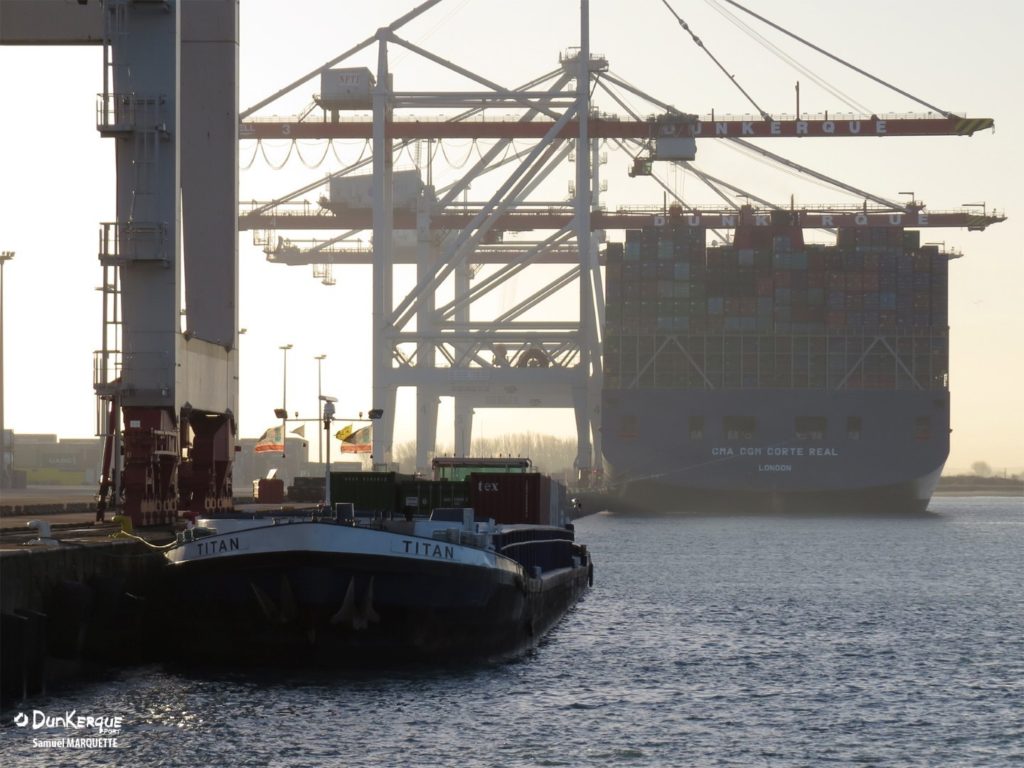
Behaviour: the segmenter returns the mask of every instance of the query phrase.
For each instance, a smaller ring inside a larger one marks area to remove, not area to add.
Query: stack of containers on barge
[[[471,507],[480,519],[492,519],[499,524],[520,523],[534,525],[565,525],[576,513],[563,483],[535,470],[529,457],[439,457],[432,460],[432,478],[393,472],[331,472],[331,498],[351,501],[357,514],[372,517],[410,517],[430,514],[431,510],[442,507]]]
[[[936,485],[949,449],[948,336],[948,255],[935,246],[919,244],[919,233],[897,226],[840,228],[835,245],[805,245],[796,212],[778,210],[760,226],[749,207],[743,208],[733,244],[706,246],[707,231],[679,212],[663,217],[663,225],[627,231],[625,242],[608,244],[603,407],[603,446],[619,508],[668,511],[722,507],[900,512],[924,510]]]

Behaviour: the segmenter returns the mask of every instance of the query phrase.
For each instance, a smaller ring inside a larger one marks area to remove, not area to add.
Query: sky
[[[746,6],[940,109],[995,119],[996,129],[970,137],[823,139],[780,139],[761,142],[766,148],[887,199],[907,201],[907,191],[936,211],[978,202],[1007,213],[1009,220],[982,233],[950,229],[925,231],[921,240],[963,250],[950,272],[952,442],[947,472],[984,460],[997,470],[1024,468],[1024,262],[1023,258],[1024,154],[1017,132],[1024,123],[1024,108],[1011,73],[1024,71],[1019,37],[1024,7],[1010,0],[964,5],[947,0],[827,2],[806,0],[748,0]],[[91,360],[100,342],[100,269],[96,254],[98,223],[114,219],[114,141],[100,138],[95,128],[95,96],[102,88],[101,52],[94,48],[6,47],[0,53],[0,249],[17,253],[5,268],[5,426],[18,432],[89,438],[97,431]],[[339,415],[370,409],[370,267],[334,268],[335,286],[322,285],[309,268],[268,264],[249,231],[240,235],[241,359],[240,435],[254,438],[270,425],[282,395],[282,344],[288,344],[288,409],[313,416],[318,390],[317,355],[326,354],[319,387],[340,399]],[[578,0],[446,0],[400,30],[399,36],[503,85],[516,86],[557,67],[559,54],[579,44]],[[660,0],[591,0],[591,49],[607,57],[613,73],[667,103],[700,115],[750,114],[753,107],[679,27]],[[240,106],[243,110],[339,54],[414,6],[410,1],[305,0],[285,5],[273,0],[246,0],[241,5]],[[858,113],[846,100],[877,114],[926,112],[926,108],[853,74],[741,15],[747,22],[839,92],[829,92],[754,41],[721,13],[715,0],[672,0],[670,4],[759,105],[775,115],[794,112],[794,84],[800,80],[802,112]],[[338,143],[319,166],[324,144],[301,145],[279,171],[289,147],[270,143],[253,159],[254,146],[241,143],[240,200],[268,200],[321,178],[363,147]],[[697,167],[780,203],[857,203],[849,194],[767,168],[715,141],[699,143]],[[474,435],[493,437],[510,430],[574,435],[572,412],[476,411]],[[478,89],[410,53],[396,49],[391,58],[396,88],[403,90]],[[661,204],[662,192],[647,180],[629,179],[625,156],[609,150],[604,204]],[[660,175],[689,202],[717,203],[690,174],[668,170]],[[312,80],[258,113],[292,115],[308,104],[318,84]],[[395,443],[414,438],[413,398],[403,390],[399,397]],[[564,199],[575,168],[567,164],[542,189],[546,199]],[[504,287],[496,300],[507,307],[528,295],[536,274]],[[452,443],[450,399],[444,398],[439,422],[438,443]],[[477,148],[454,141],[444,151],[455,166]],[[375,68],[375,53],[367,52],[345,64]],[[603,111],[622,114],[621,108],[599,94],[597,104]],[[643,115],[656,111],[632,96],[626,100]],[[470,199],[483,199],[489,182],[480,182]],[[411,285],[400,273],[395,285]]]

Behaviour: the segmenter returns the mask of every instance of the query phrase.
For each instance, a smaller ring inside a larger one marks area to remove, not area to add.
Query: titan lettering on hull
[[[199,557],[203,557],[216,554],[224,554],[241,550],[239,539],[235,537],[225,539],[220,539],[208,541],[198,541],[194,543],[195,550],[194,556]]]
[[[440,560],[456,560],[454,545],[407,539],[403,539],[392,544],[392,551],[407,555]]]

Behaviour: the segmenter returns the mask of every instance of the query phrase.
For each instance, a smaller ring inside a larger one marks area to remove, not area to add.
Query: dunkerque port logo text
[[[59,715],[51,715],[39,710],[32,710],[31,715],[20,711],[13,719],[13,724],[20,728],[29,728],[33,731],[41,729],[56,729],[63,728],[77,733],[63,737],[41,739],[33,738],[33,745],[39,747],[74,748],[114,748],[118,746],[116,736],[121,733],[123,717],[119,715],[93,715],[79,714],[77,710],[66,711]]]

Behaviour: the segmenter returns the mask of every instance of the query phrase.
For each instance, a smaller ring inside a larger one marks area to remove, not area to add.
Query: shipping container
[[[275,504],[284,502],[285,498],[285,493],[284,480],[277,478],[264,478],[253,481],[253,494],[255,500],[265,504]]]
[[[353,504],[357,513],[370,514],[388,517],[401,510],[398,494],[399,481],[411,477],[392,472],[346,472],[331,472],[331,498],[333,502],[349,502]]]
[[[660,245],[673,230],[671,223],[654,235],[633,235],[644,244],[644,258],[631,273],[623,263],[621,292],[609,287],[608,297],[622,296],[620,315],[607,311],[606,334],[632,334],[636,343],[629,352],[606,353],[606,374],[627,386],[689,387],[825,387],[838,385],[851,366],[859,368],[843,385],[849,387],[910,386],[893,372],[900,366],[883,346],[867,355],[864,347],[846,343],[853,333],[862,339],[882,331],[891,336],[890,343],[939,328],[944,331],[947,325],[948,261],[933,247],[904,250],[902,229],[896,228],[861,228],[840,232],[837,246],[807,246],[788,232],[737,233],[736,246],[705,247],[689,227],[682,239],[692,237],[691,246],[674,245],[675,261],[658,261]],[[668,335],[678,335],[690,358],[674,352],[663,343]],[[826,343],[842,345],[838,357]],[[727,340],[755,346],[729,347]]]
[[[550,524],[558,512],[557,507],[552,511],[552,482],[547,476],[536,473],[515,474],[473,473],[468,480],[470,505],[473,509],[478,520],[492,519],[498,524]]]
[[[470,507],[468,481],[431,480],[416,478],[400,481],[398,489],[399,507],[406,517],[417,515],[428,516],[433,509],[445,507]]]

